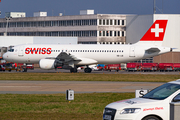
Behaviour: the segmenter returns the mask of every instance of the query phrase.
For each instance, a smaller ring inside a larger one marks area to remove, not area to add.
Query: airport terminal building
[[[0,19],[0,35],[3,36],[7,34],[7,36],[45,36],[72,37],[78,37],[78,43],[83,44],[123,44],[125,43],[126,35],[126,15],[102,14],[94,14],[94,10],[88,10],[84,11],[80,11],[80,15],[70,16],[62,16],[62,14],[59,15],[61,16],[41,16],[41,11],[39,15],[35,14],[34,17],[17,17],[7,16],[7,18]]]
[[[163,46],[175,48],[173,52],[147,59],[138,61],[136,62],[154,62],[158,63],[162,62],[166,63],[170,62],[175,63],[180,63],[180,34],[179,36],[180,30],[180,14],[159,14],[143,15],[139,15],[131,14],[133,15],[117,14],[94,14],[94,10],[80,10],[80,15],[64,16],[60,13],[59,16],[47,16],[47,12],[38,12],[34,13],[34,17],[20,17],[6,16],[6,18],[0,18],[0,36],[27,36],[56,37],[77,37],[78,44],[129,44],[138,42],[146,32],[155,20],[159,18],[160,16],[164,16],[168,17],[168,24],[166,33],[164,39]],[[6,15],[11,15],[10,13]],[[43,39],[42,42],[43,44]]]

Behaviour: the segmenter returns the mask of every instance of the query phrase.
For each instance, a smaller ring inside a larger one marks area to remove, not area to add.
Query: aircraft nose
[[[3,57],[4,60],[7,60],[8,56],[7,53],[4,53],[2,57]]]

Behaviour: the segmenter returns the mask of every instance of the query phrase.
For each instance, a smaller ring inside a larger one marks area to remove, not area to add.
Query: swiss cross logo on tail
[[[156,20],[154,23],[146,33],[141,39],[140,41],[163,41],[164,36],[166,28],[167,22],[169,20]]]

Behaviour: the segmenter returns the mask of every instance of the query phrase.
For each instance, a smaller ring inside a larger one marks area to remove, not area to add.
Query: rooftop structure
[[[6,18],[19,18],[26,17],[26,13],[24,12],[6,12],[5,15]]]

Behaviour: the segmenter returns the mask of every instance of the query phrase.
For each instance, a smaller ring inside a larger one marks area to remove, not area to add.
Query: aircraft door
[[[129,57],[135,57],[135,47],[133,46],[129,48],[131,49],[130,50]]]
[[[22,57],[23,55],[24,57],[24,51],[25,53],[24,48],[24,46],[20,46],[18,52],[18,56]]]

